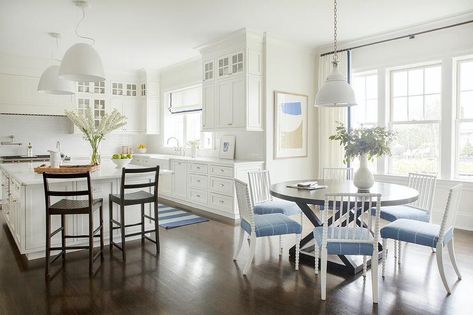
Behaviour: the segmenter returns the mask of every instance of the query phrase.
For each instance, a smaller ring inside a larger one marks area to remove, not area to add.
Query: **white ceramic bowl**
[[[138,149],[138,152],[142,154],[144,154],[148,151],[147,150],[146,148],[140,148],[142,149]]]
[[[112,160],[116,166],[116,168],[120,168],[120,169],[122,168],[131,162],[132,159],[112,159]]]

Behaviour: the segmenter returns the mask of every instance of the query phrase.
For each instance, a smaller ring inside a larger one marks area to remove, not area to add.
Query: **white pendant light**
[[[105,80],[105,75],[101,59],[98,53],[90,44],[82,43],[77,43],[69,48],[66,52],[63,58],[59,71],[59,76],[64,79],[72,81],[83,82],[96,82]],[[83,16],[77,25],[75,32],[78,37],[90,40],[95,43],[94,39],[89,37],[78,35],[78,28],[80,24],[85,18],[85,8],[89,6],[87,1],[72,1],[75,5],[82,9]]]
[[[42,74],[39,81],[38,88],[37,87],[38,92],[59,95],[69,95],[74,94],[74,86],[73,82],[62,79],[58,77],[59,65],[52,65],[45,70]],[[50,36],[56,40],[56,50],[58,47],[58,40],[60,37],[60,33],[49,33]],[[51,53],[51,57],[54,61],[54,55],[55,54]]]
[[[337,38],[337,1],[334,0],[334,40],[333,67],[332,72],[328,75],[326,80],[318,92],[315,99],[315,106],[326,107],[347,107],[356,105],[356,101],[355,94],[352,88],[345,79],[345,78],[338,70]]]
[[[74,94],[74,82],[59,78],[58,73],[59,69],[59,65],[52,65],[45,70],[41,76],[39,81],[38,88],[38,92],[59,95],[69,95]]]

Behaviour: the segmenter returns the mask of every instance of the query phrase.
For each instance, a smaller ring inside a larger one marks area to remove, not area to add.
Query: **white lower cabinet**
[[[185,200],[187,197],[187,162],[181,161],[171,161],[171,170],[173,171],[172,180],[172,195],[176,198]]]

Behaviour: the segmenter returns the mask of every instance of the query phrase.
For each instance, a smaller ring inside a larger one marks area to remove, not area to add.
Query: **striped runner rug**
[[[210,221],[207,218],[201,217],[186,211],[174,208],[163,204],[159,204],[158,210],[159,220],[159,226],[160,226],[166,229],[171,229],[183,226]]]

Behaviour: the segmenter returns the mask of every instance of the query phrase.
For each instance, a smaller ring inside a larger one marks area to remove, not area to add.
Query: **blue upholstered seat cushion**
[[[328,227],[327,254],[332,255],[363,255],[370,256],[373,252],[373,244],[374,240],[372,235],[367,228],[355,227],[356,228],[348,227]],[[319,226],[314,229],[314,236],[316,244],[321,248],[322,244],[323,227]]]
[[[404,219],[400,219],[390,223],[381,229],[381,236],[382,238],[398,240],[411,243],[432,247],[436,247],[439,237],[440,225],[413,220]],[[446,232],[444,239],[444,244],[448,243],[453,238],[453,228],[449,228]]]
[[[426,211],[412,207],[404,205],[398,205],[400,206],[395,206],[381,207],[380,217],[385,220],[392,222],[399,219],[407,219],[428,222],[430,221],[430,216]],[[375,213],[375,209],[372,210],[373,216]]]
[[[259,237],[278,235],[291,234],[301,234],[302,228],[300,224],[293,220],[282,214],[268,214],[264,215],[254,215],[256,236]],[[242,219],[241,222],[241,227],[249,234],[251,234],[251,226],[246,220]]]
[[[254,213],[259,215],[279,213],[288,216],[299,214],[301,213],[301,211],[297,204],[293,202],[280,199],[273,199],[273,200],[260,203],[254,205]]]

